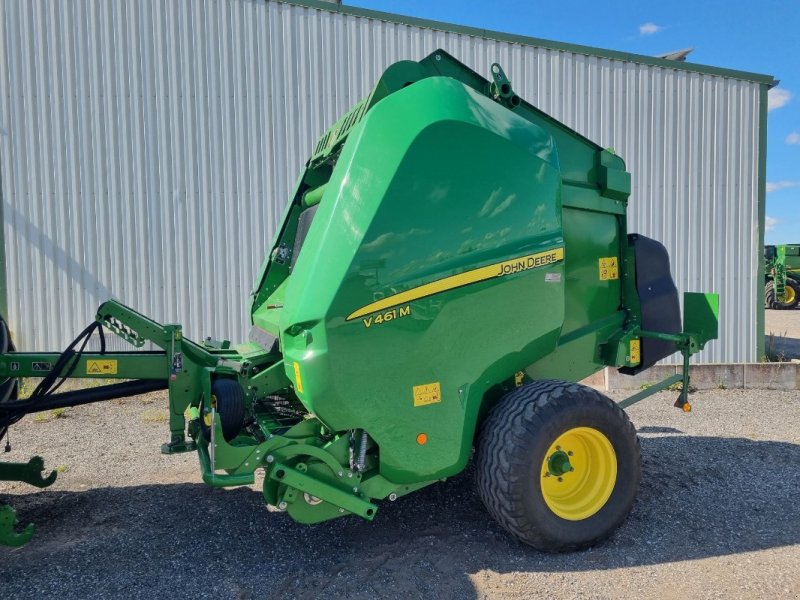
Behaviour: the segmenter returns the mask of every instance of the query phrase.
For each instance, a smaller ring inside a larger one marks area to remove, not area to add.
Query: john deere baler
[[[543,550],[565,550],[590,545],[610,534],[631,509],[640,476],[639,443],[622,407],[677,382],[684,384],[676,405],[688,410],[688,357],[717,335],[717,297],[710,294],[685,294],[683,323],[666,251],[659,242],[627,232],[626,213],[631,181],[621,158],[586,139],[519,98],[497,64],[488,81],[440,50],[421,61],[395,63],[383,75],[370,93],[319,139],[299,178],[252,295],[250,342],[232,346],[228,341],[197,344],[184,338],[178,325],[161,325],[112,300],[100,306],[96,320],[63,355],[7,351],[0,361],[7,399],[0,406],[0,427],[5,428],[25,414],[168,387],[171,439],[164,452],[197,450],[204,481],[212,486],[252,485],[256,469],[264,469],[264,499],[304,524],[350,514],[373,520],[383,499],[393,500],[463,470],[476,447],[478,486],[489,512],[516,537]],[[618,405],[593,389],[574,383],[609,365],[633,375],[678,350],[684,354],[684,372]],[[149,341],[159,352],[87,352],[84,341],[107,329],[140,347]],[[78,392],[56,392],[63,377],[99,377],[129,380]],[[39,457],[35,464],[0,464],[0,477],[42,481]],[[15,399],[18,377],[47,376],[29,400]]]

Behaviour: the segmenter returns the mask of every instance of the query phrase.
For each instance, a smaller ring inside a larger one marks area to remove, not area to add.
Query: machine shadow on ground
[[[800,358],[800,305],[792,310],[768,311],[765,338],[765,353],[772,361],[786,361]]]
[[[295,524],[285,515],[266,511],[259,492],[246,488],[216,491],[199,484],[173,484],[94,489],[84,492],[45,491],[13,497],[20,518],[40,523],[38,532],[28,547],[0,550],[0,583],[10,597],[31,597],[46,589],[51,578],[68,577],[76,597],[119,595],[163,596],[169,592],[185,597],[203,594],[240,598],[335,597],[476,597],[470,576],[488,569],[500,573],[594,571],[727,555],[800,543],[800,505],[795,497],[800,485],[800,445],[740,438],[696,437],[643,431],[644,472],[640,496],[630,517],[608,542],[587,551],[564,555],[543,554],[511,540],[487,514],[475,493],[473,470],[393,503],[384,503],[373,524],[350,517],[309,527]]]
[[[795,359],[800,359],[800,339],[784,335],[774,334],[767,334],[765,337],[765,346],[768,356],[773,356],[776,360],[785,361]]]

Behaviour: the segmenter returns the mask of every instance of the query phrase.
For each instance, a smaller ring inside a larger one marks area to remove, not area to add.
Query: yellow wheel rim
[[[548,507],[558,516],[566,520],[575,521],[586,519],[597,513],[606,503],[612,494],[617,478],[617,461],[613,447],[607,437],[598,430],[587,427],[579,427],[568,430],[558,437],[549,448],[541,467],[541,486],[543,497]]]
[[[791,304],[795,301],[796,295],[795,289],[787,283],[784,288],[784,295],[783,304]]]

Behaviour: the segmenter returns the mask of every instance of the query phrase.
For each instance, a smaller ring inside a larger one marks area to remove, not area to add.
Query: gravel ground
[[[0,548],[0,587],[7,598],[188,597],[253,598],[614,598],[800,598],[800,400],[798,392],[717,390],[692,394],[695,411],[687,415],[673,408],[674,393],[657,394],[629,410],[641,437],[645,472],[639,498],[629,519],[611,539],[597,548],[566,555],[541,554],[510,539],[487,515],[475,493],[472,470],[383,507],[372,524],[350,517],[310,527],[293,523],[286,515],[266,510],[257,486],[217,491],[200,484],[195,455],[161,456],[158,445],[166,438],[166,400],[162,393],[69,410],[60,418],[27,418],[11,430],[13,450],[6,460],[24,460],[37,452],[63,471],[53,487],[38,492],[22,484],[0,484],[0,498],[14,502],[21,520],[39,523],[33,542],[19,549]]]
[[[765,310],[765,322],[766,346],[767,351],[790,360],[800,360],[800,306],[792,310]]]

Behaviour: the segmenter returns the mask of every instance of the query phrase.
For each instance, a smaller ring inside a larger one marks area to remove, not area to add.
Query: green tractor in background
[[[765,307],[769,309],[794,309],[800,300],[800,244],[787,244],[783,245],[765,245],[765,272],[766,276],[765,287]]]

